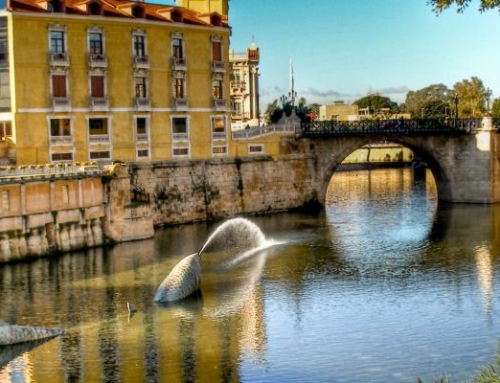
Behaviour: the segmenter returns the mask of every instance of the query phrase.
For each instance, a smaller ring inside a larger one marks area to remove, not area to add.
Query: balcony
[[[147,143],[149,141],[149,137],[147,133],[137,133],[136,136],[136,142],[139,143]]]
[[[61,135],[59,136],[51,136],[50,138],[50,142],[52,146],[72,146],[73,144],[73,136],[71,135]]]
[[[109,134],[90,134],[89,137],[89,143],[92,144],[97,145],[108,144],[110,143],[110,139]]]
[[[69,97],[54,97],[52,98],[52,102],[53,110],[56,111],[70,111],[71,108],[70,101]]]
[[[59,52],[57,53],[50,53],[49,56],[49,64],[53,67],[67,67],[70,65],[69,56],[66,52]]]
[[[88,61],[89,67],[94,68],[107,68],[108,64],[107,60],[107,56],[103,54],[89,54],[88,57]]]
[[[172,68],[173,70],[186,71],[187,69],[187,62],[186,58],[179,58],[173,57],[172,60]]]
[[[186,133],[173,133],[172,136],[172,140],[176,142],[189,142],[189,133],[185,132]]]
[[[218,131],[216,132],[212,132],[212,140],[220,140],[224,141],[227,140],[227,132],[225,131]]]
[[[237,92],[242,92],[246,90],[247,86],[246,87],[246,82],[242,81],[231,81],[230,86],[231,86],[231,90]]]
[[[93,111],[107,111],[109,110],[108,101],[107,97],[91,97],[90,100],[90,106]]]
[[[135,69],[149,69],[149,59],[147,55],[141,55],[143,56],[135,55],[133,58],[133,65]]]
[[[188,100],[185,98],[175,98],[174,101],[174,107],[176,111],[187,111],[188,109]]]
[[[212,61],[211,64],[213,73],[214,72],[221,73],[225,73],[226,69],[225,62],[221,61]]]
[[[151,109],[151,103],[150,98],[146,97],[137,97],[135,100],[135,105],[137,110],[142,111],[150,111]]]
[[[227,108],[226,103],[226,99],[214,99],[214,109],[217,111],[226,111]]]

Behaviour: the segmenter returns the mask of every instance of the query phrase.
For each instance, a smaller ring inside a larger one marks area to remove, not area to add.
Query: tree
[[[408,92],[403,107],[404,111],[410,114],[414,118],[444,118],[450,115],[450,108],[449,97],[450,91],[444,84],[434,84],[416,91],[412,91]]]
[[[461,13],[468,7],[472,0],[428,0],[427,3],[432,6],[433,10],[438,14],[447,9],[453,5],[457,5],[457,12]],[[479,6],[479,10],[482,12],[492,9],[498,9],[500,12],[500,0],[481,0]]]
[[[268,104],[268,105],[265,112],[265,118],[266,124],[269,124],[276,123],[282,115],[283,111],[278,105],[278,101],[276,98],[272,103]]]
[[[486,104],[490,94],[489,89],[485,88],[482,81],[478,77],[473,77],[469,80],[465,79],[455,84],[453,88],[453,97],[458,96],[458,117],[463,118],[473,118],[482,117],[486,109]]]
[[[493,119],[497,122],[500,122],[500,98],[498,98],[493,101],[491,109],[491,115]]]
[[[375,112],[381,109],[389,108],[391,112],[395,112],[398,108],[398,103],[394,102],[387,97],[382,96],[377,94],[371,94],[369,95],[357,100],[352,104],[358,105],[359,108],[369,108],[369,110]]]

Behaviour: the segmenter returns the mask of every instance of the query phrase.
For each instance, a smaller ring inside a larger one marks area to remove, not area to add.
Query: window
[[[218,40],[213,40],[212,43],[212,60],[218,62],[222,61],[222,42]]]
[[[183,99],[184,97],[184,79],[182,78],[175,78],[174,81],[174,98],[179,99]]]
[[[215,146],[213,147],[212,148],[212,154],[216,156],[226,155],[227,153],[227,146]]]
[[[175,134],[183,133],[187,133],[187,122],[185,117],[176,117],[172,118],[172,132]]]
[[[88,36],[89,40],[89,52],[90,54],[101,55],[104,53],[103,36],[104,35],[100,32],[90,32]]]
[[[108,133],[108,122],[107,118],[89,118],[88,123],[89,134],[92,135],[107,135]]]
[[[63,118],[60,118],[56,119],[50,119],[50,131],[51,137],[71,136],[71,123],[70,119]]]
[[[147,90],[146,86],[147,84],[146,77],[142,76],[139,76],[135,77],[135,94],[137,98],[147,98]]]
[[[10,109],[11,105],[10,96],[10,85],[9,72],[7,71],[0,71],[0,110]]]
[[[62,188],[62,192],[63,204],[67,204],[66,205],[70,203],[70,193],[69,186],[67,185],[63,185]]]
[[[136,120],[136,133],[139,134],[147,134],[147,118],[141,117],[137,117]]]
[[[179,156],[189,156],[189,147],[177,147],[173,149],[173,155],[174,157]]]
[[[133,50],[134,56],[139,57],[145,57],[146,55],[145,39],[145,35],[141,34],[134,34],[133,39]]]
[[[0,141],[5,141],[7,137],[12,137],[12,125],[11,121],[0,121]]]
[[[0,38],[0,65],[3,67],[8,66],[8,50],[7,39],[5,38]]]
[[[105,97],[104,76],[102,75],[91,75],[90,79],[91,85],[91,97],[98,98],[103,98]]]
[[[184,58],[183,49],[183,39],[180,37],[173,37],[172,40],[172,45],[173,57],[177,59],[182,59]]]
[[[90,159],[92,160],[107,159],[111,159],[110,152],[108,151],[91,151],[90,154]]]
[[[50,31],[50,52],[54,54],[55,53],[65,53],[65,32],[60,30],[54,30]]]
[[[68,162],[74,161],[73,160],[73,153],[69,152],[61,152],[57,153],[52,153],[51,158],[53,162],[63,161]]]
[[[223,81],[220,79],[214,79],[213,82],[213,97],[220,100],[223,99]]]
[[[10,193],[7,189],[6,191],[2,191],[1,197],[2,211],[5,212],[9,211],[10,209]]]
[[[223,117],[218,116],[216,117],[212,117],[211,121],[212,129],[212,138],[215,139],[226,139],[226,129],[225,118]]]
[[[249,154],[259,154],[263,153],[263,145],[250,145],[249,144],[248,149]]]
[[[145,149],[142,149],[137,151],[137,157],[140,158],[145,158],[149,157],[149,150]]]
[[[50,77],[52,78],[52,93],[53,97],[59,98],[63,98],[67,97],[66,79],[66,75],[62,74],[54,74]]]

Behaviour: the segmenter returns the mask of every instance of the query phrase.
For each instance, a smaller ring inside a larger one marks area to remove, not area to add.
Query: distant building
[[[350,105],[343,102],[337,102],[333,104],[323,105],[320,106],[320,112],[319,119],[322,120],[348,121],[353,121],[358,119],[358,106],[354,104]]]
[[[5,9],[0,11],[0,161],[8,157],[19,164],[31,164],[86,161],[107,162],[118,160],[126,162],[168,160],[180,158],[205,158],[230,155],[229,43],[228,0],[177,0],[177,6],[153,4],[140,1],[108,0],[7,0]]]
[[[260,113],[259,108],[259,66],[260,54],[259,49],[253,41],[245,53],[237,53],[232,50],[229,54],[229,58],[231,75],[230,86],[231,108],[231,122],[232,130],[239,130],[249,126],[258,126]]]

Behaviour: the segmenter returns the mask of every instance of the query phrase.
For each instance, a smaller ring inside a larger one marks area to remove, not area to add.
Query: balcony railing
[[[91,107],[92,110],[97,111],[105,111],[109,109],[108,105],[108,101],[107,97],[91,97],[90,101]]]
[[[173,57],[172,60],[172,64],[173,70],[187,70],[187,62],[186,58],[179,58]]]
[[[172,136],[173,141],[189,141],[189,133],[185,132],[187,133],[173,133]]]
[[[90,134],[89,137],[89,143],[92,144],[107,144],[111,141],[110,140],[109,134]]]
[[[52,103],[54,111],[67,111],[71,109],[70,101],[69,97],[53,97],[52,99]]]
[[[62,135],[60,136],[51,136],[50,139],[51,145],[73,145],[73,136],[71,135]]]
[[[217,72],[222,72],[222,73],[226,71],[225,61],[212,61],[212,71]]]
[[[108,64],[107,60],[107,56],[104,54],[89,54],[89,66],[93,68],[106,68]]]
[[[222,111],[226,109],[226,99],[214,99],[214,106],[215,110],[220,111]]]
[[[133,59],[134,68],[141,69],[149,69],[149,59],[147,55],[139,56],[140,55],[135,55]]]
[[[145,142],[147,143],[149,141],[149,137],[147,133],[137,133],[136,136],[136,142],[140,142],[144,143]]]
[[[150,98],[146,97],[137,97],[135,101],[136,107],[137,110],[148,111],[151,109],[151,102]]]
[[[50,53],[49,56],[49,62],[51,66],[69,66],[70,62],[69,59],[69,55],[65,52],[60,52],[56,53]]]
[[[174,106],[176,110],[177,111],[187,111],[188,109],[188,100],[185,98],[177,98],[175,99],[174,100]]]
[[[246,82],[244,81],[231,81],[230,85],[233,90],[244,91],[246,88]]]
[[[227,140],[227,132],[225,131],[223,132],[212,132],[212,139],[215,140]]]

